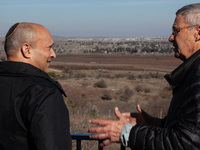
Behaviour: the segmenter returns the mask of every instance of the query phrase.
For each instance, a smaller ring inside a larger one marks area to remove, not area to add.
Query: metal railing
[[[93,140],[98,141],[98,150],[103,150],[103,147],[99,147],[99,146],[101,142],[102,144],[103,140],[91,139],[89,134],[71,134],[72,140],[76,140],[76,150],[81,150],[81,141],[84,140]],[[121,150],[125,150],[125,148],[122,144],[121,146]]]

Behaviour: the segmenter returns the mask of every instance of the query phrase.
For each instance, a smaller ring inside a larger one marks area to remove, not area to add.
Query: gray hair
[[[200,25],[200,3],[196,3],[194,4],[190,4],[183,7],[179,9],[176,13],[176,15],[179,15],[180,14],[184,16],[185,23],[186,23],[191,26],[194,25]]]
[[[35,37],[37,33],[36,29],[31,26],[30,24],[26,23],[16,23],[11,27],[6,35],[5,40],[4,47],[7,57],[9,57],[9,55],[13,55],[19,50],[22,45],[22,44],[27,43],[34,47],[36,46],[36,39]]]

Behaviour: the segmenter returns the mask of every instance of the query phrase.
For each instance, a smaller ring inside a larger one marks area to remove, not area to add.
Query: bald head
[[[14,25],[13,25],[8,32],[5,38],[5,49],[7,56],[8,61],[14,61],[27,63],[32,65],[44,71],[44,72],[48,72],[49,70],[49,66],[52,59],[56,58],[56,55],[52,47],[53,47],[53,39],[50,32],[44,27],[38,24],[30,23],[18,23]]]
[[[37,30],[41,28],[45,29],[44,27],[38,24],[30,23],[16,23],[11,27],[6,35],[5,40],[5,44],[4,46],[6,54],[9,60],[9,57],[14,57],[20,49],[23,43],[27,43],[31,45],[33,48],[35,47],[38,40],[39,40],[38,38],[39,30]]]

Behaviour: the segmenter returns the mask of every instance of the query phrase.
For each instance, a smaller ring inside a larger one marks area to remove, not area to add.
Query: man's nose
[[[54,50],[52,48],[51,50],[51,58],[56,58],[56,55]]]
[[[173,42],[174,40],[174,35],[172,33],[169,38],[168,37],[169,42]]]

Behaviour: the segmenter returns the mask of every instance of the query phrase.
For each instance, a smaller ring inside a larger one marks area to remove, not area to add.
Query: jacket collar
[[[173,71],[169,74],[167,74],[163,77],[168,81],[169,85],[173,88],[171,89],[175,89],[181,82],[185,76],[186,74],[194,63],[197,61],[195,60],[198,60],[200,54],[200,50],[199,50],[190,57],[186,60],[179,66]]]
[[[26,63],[21,62],[7,61],[3,61],[5,62],[0,62],[0,76],[13,76],[17,77],[24,76],[34,76],[44,78],[49,81],[57,87],[61,92],[63,94],[66,96],[66,95],[60,84],[56,81],[55,81],[51,78],[50,78],[48,74],[34,66]]]

